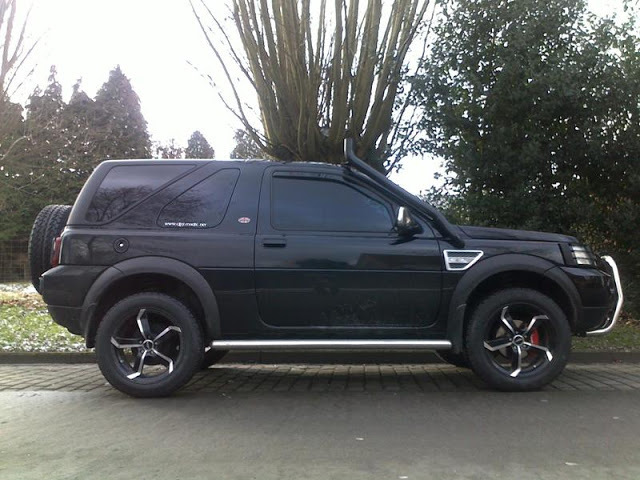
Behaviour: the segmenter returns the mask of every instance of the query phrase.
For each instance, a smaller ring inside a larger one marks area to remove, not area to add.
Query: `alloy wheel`
[[[505,305],[489,325],[487,335],[484,341],[484,348],[494,367],[513,378],[531,373],[553,361],[556,338],[555,328],[548,315],[532,306],[524,304]]]
[[[172,374],[181,354],[180,348],[182,337],[182,330],[161,313],[141,307],[135,317],[126,318],[110,339],[113,351],[118,361],[118,365],[124,375],[130,380],[146,381],[151,379],[156,380]]]

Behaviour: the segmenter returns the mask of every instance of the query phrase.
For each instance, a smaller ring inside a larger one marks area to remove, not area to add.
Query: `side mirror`
[[[408,208],[403,206],[399,207],[395,226],[397,231],[399,235],[404,236],[411,236],[422,232],[422,228],[412,217]]]

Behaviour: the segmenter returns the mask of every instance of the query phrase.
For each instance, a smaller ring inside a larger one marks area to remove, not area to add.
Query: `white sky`
[[[141,99],[142,112],[149,124],[149,131],[155,140],[166,141],[173,138],[183,146],[194,129],[202,131],[214,148],[219,158],[226,158],[234,145],[233,134],[240,124],[225,108],[208,82],[188,62],[195,64],[203,72],[213,74],[219,69],[197,23],[187,0],[30,0],[33,5],[30,28],[32,35],[43,39],[35,57],[37,64],[35,72],[19,93],[18,99],[25,99],[36,85],[46,86],[50,65],[56,65],[59,79],[67,96],[77,79],[82,78],[82,87],[90,96],[94,96],[98,88],[107,80],[109,71],[119,64]],[[402,171],[391,178],[413,193],[418,193],[434,184],[433,173],[439,169],[438,160],[412,158],[404,160]],[[621,0],[590,0],[591,7],[597,14],[607,14],[620,10]],[[226,16],[225,0],[209,0],[209,6],[217,15]],[[29,0],[22,0],[22,8],[27,7]],[[219,85],[225,85],[221,75]]]

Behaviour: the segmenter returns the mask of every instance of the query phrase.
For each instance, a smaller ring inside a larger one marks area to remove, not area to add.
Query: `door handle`
[[[267,237],[263,239],[262,244],[264,247],[275,248],[284,248],[286,245],[286,239],[281,237]]]

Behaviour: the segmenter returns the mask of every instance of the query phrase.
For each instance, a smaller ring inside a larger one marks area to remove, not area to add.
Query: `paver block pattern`
[[[183,391],[200,392],[236,393],[301,391],[318,392],[354,391],[413,391],[436,392],[488,390],[487,386],[469,370],[458,368],[443,364],[409,365],[312,365],[219,364],[197,373]],[[0,391],[35,390],[116,392],[102,376],[96,364],[68,365],[49,364],[45,365],[0,365]],[[640,390],[640,364],[577,364],[568,366],[560,377],[544,390],[613,391],[629,391]]]

